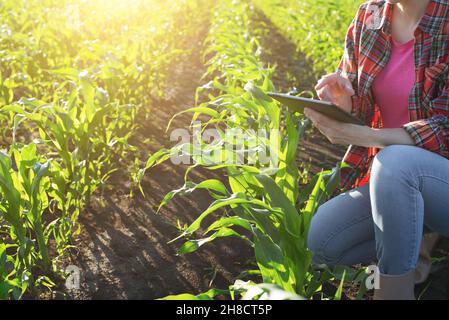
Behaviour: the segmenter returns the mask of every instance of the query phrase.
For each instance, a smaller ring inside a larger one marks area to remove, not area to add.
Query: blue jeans
[[[341,194],[320,206],[312,219],[308,239],[308,247],[314,254],[314,261],[332,266],[341,265],[368,264],[376,261],[381,273],[393,275],[401,275],[416,268],[423,231],[430,231],[449,236],[449,160],[437,154],[415,146],[394,145],[387,147],[380,151],[373,161],[371,175],[369,184]]]

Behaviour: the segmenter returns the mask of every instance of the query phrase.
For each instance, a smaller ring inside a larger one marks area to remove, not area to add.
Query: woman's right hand
[[[330,102],[338,106],[346,112],[350,113],[352,109],[352,102],[351,98],[355,93],[351,83],[348,79],[342,76],[337,72],[330,74],[324,76],[320,79],[315,87],[318,97],[322,100]]]

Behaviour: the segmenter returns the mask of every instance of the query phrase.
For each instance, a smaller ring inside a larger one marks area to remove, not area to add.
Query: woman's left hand
[[[403,128],[391,129],[376,129],[365,126],[339,122],[309,108],[305,108],[304,114],[309,118],[322,134],[326,136],[329,141],[333,144],[352,145],[367,147],[375,147],[382,148],[389,145],[396,144],[413,145],[414,142],[408,133]]]

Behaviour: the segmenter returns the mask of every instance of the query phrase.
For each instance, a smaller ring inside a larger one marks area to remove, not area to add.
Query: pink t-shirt
[[[381,72],[377,76],[374,81],[372,87],[375,102],[379,106],[383,124],[385,128],[399,128],[403,125],[409,122],[408,105],[408,99],[415,82],[415,71],[414,56],[413,52],[414,48],[414,39],[406,43],[400,44],[392,39],[392,50],[390,60]]]

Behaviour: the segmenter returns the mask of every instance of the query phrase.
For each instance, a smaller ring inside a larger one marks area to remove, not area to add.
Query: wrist
[[[406,131],[402,128],[389,128],[383,129],[371,128],[367,128],[370,130],[369,133],[371,147],[382,148],[386,147],[390,145],[414,145],[414,141]]]
[[[384,146],[385,140],[384,132],[378,129],[372,128],[367,126],[363,126],[363,129],[361,133],[360,131],[360,138],[362,138],[363,142],[361,145],[365,147],[374,147],[381,148]]]

